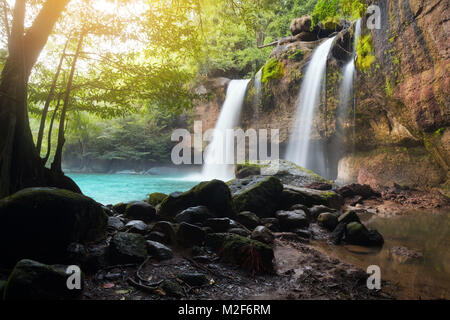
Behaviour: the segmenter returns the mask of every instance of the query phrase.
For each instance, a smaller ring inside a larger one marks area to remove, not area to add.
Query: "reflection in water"
[[[375,228],[385,237],[385,244],[381,250],[370,249],[353,246],[330,246],[325,243],[317,243],[319,250],[365,269],[370,265],[380,265],[382,278],[398,285],[398,290],[394,294],[401,299],[450,299],[450,293],[450,237],[450,217],[449,212],[428,212],[408,212],[407,214],[390,218],[374,218],[364,223],[370,228]],[[413,263],[403,264],[390,258],[390,249],[395,246],[403,246],[423,254],[423,259]]]

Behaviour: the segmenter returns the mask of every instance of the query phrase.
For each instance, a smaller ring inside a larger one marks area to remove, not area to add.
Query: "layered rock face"
[[[381,0],[376,3],[381,9],[381,29],[370,30],[366,28],[366,16],[362,22],[363,29],[362,37],[369,35],[375,62],[366,70],[358,70],[354,86],[354,104],[344,111],[340,105],[340,88],[343,68],[350,58],[353,47],[354,24],[338,32],[334,46],[327,63],[326,86],[323,90],[312,128],[311,146],[323,146],[329,171],[325,177],[343,182],[359,182],[378,187],[396,183],[413,187],[439,187],[445,194],[450,188],[450,129],[450,81],[448,77],[450,67],[448,34],[450,30],[449,15],[449,3],[445,1],[403,0],[388,1]],[[283,158],[294,120],[297,99],[304,74],[312,52],[324,39],[313,41],[300,41],[295,36],[279,41],[263,70],[261,92],[257,100],[254,80],[250,83],[241,118],[242,129],[280,129],[280,154]],[[215,110],[207,115],[206,128],[210,126],[223,101],[226,83],[222,81],[223,87],[217,86],[209,91],[214,97],[213,102],[198,106],[197,119],[205,119],[205,110]],[[293,33],[299,34],[301,21],[292,24]]]

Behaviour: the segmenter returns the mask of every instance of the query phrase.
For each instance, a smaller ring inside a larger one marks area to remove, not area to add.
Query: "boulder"
[[[132,233],[136,233],[144,235],[147,233],[149,228],[147,224],[140,220],[130,220],[125,226],[128,230],[128,231]]]
[[[167,243],[167,240],[165,234],[157,231],[151,231],[146,237],[147,240],[149,240],[163,243]]]
[[[0,200],[0,263],[11,266],[23,258],[36,259],[46,263],[52,263],[61,262],[65,256],[68,244],[75,242],[82,244],[99,239],[105,236],[108,217],[104,212],[100,204],[83,195],[60,189],[48,188],[28,188],[20,191],[10,196]]]
[[[267,227],[268,228],[273,232],[278,232],[280,228],[279,219],[275,218],[264,218],[260,220],[262,225]]]
[[[167,260],[173,258],[173,253],[171,249],[160,243],[159,242],[147,240],[147,245],[148,253],[158,260]]]
[[[72,243],[68,245],[67,250],[67,258],[63,261],[69,265],[73,265],[84,266],[87,260],[87,251],[84,245],[77,243]]]
[[[362,224],[358,222],[351,222],[346,225],[345,234],[345,239],[346,243],[364,246],[382,246],[384,242],[383,237],[375,230],[369,230]]]
[[[367,199],[373,197],[381,197],[380,193],[379,193],[375,191],[368,185],[354,183],[343,186],[343,187],[337,189],[337,193],[339,193],[342,197],[347,198],[352,198],[356,196],[360,196],[364,199]]]
[[[118,213],[119,214],[124,214],[127,206],[129,204],[121,202],[119,203],[118,203],[112,206],[112,210]]]
[[[81,274],[80,289],[76,289],[70,290],[67,285],[67,281],[72,273],[66,273],[68,266],[56,265],[48,265],[28,259],[18,261],[9,277],[4,290],[4,300],[69,300],[78,298],[82,292],[83,278]]]
[[[137,263],[142,262],[146,258],[147,254],[147,246],[145,238],[141,234],[119,232],[112,237],[109,247],[109,257],[111,261],[118,264]]]
[[[244,211],[239,213],[238,213],[236,217],[236,221],[237,221],[246,227],[250,229],[254,229],[257,226],[261,224],[261,219],[255,214],[249,211]]]
[[[354,211],[347,211],[338,217],[338,222],[341,223],[347,224],[351,222],[356,222],[360,223],[360,220],[356,212]]]
[[[309,224],[309,221],[307,217],[305,212],[303,210],[287,211],[283,211],[281,210],[276,212],[276,216],[279,220],[279,223],[281,231],[290,231],[298,228],[302,229],[304,228],[308,228]]]
[[[273,272],[273,264],[274,254],[273,250],[270,246],[259,241],[240,236],[236,234],[224,233],[214,233],[206,235],[205,244],[220,254],[221,261],[237,264],[242,268],[254,273]]]
[[[321,213],[328,212],[335,212],[338,210],[333,209],[323,205],[316,205],[309,209],[310,215],[309,214],[311,221],[316,221],[318,217]]]
[[[165,292],[167,296],[173,297],[180,298],[184,296],[184,292],[182,288],[176,281],[172,280],[168,280],[166,279],[161,283],[160,288]]]
[[[94,246],[90,246],[87,250],[86,261],[84,268],[88,271],[95,271],[101,268],[106,266],[108,263],[108,250],[106,246],[104,245],[92,245]]]
[[[213,231],[214,232],[224,232],[228,230],[230,228],[231,224],[231,219],[227,218],[210,218],[212,219],[207,219],[205,222],[205,226],[210,227]]]
[[[145,222],[150,222],[156,219],[156,209],[148,203],[144,201],[135,201],[128,204],[125,211],[125,216],[129,219],[137,220],[141,220]]]
[[[294,36],[303,32],[310,32],[311,30],[312,20],[310,16],[306,15],[298,18],[293,19],[290,25],[290,30],[292,35]]]
[[[217,180],[213,180],[202,182],[191,189],[183,193],[172,193],[161,202],[159,210],[159,214],[162,218],[171,220],[180,212],[188,208],[201,205],[206,206],[215,217],[225,217],[234,215],[230,191],[227,185],[223,181]]]
[[[203,223],[206,219],[214,217],[206,206],[197,206],[195,207],[191,207],[184,210],[175,216],[175,221],[178,223],[184,222],[193,224],[198,223]]]
[[[319,215],[317,220],[319,225],[325,228],[330,231],[333,231],[336,227],[338,223],[338,220],[337,215],[329,212],[324,212]]]
[[[239,235],[245,237],[247,237],[251,235],[251,232],[249,230],[241,228],[231,228],[226,232]]]
[[[334,230],[333,231],[330,236],[330,240],[333,244],[337,245],[341,243],[341,242],[344,237],[346,228],[346,224],[344,223],[338,223]]]
[[[125,225],[124,224],[122,221],[122,219],[118,217],[108,217],[107,225],[108,229],[113,230],[119,230],[123,229]]]
[[[151,231],[154,232],[158,232],[164,235],[164,239],[166,240],[162,241],[167,244],[172,244],[176,242],[175,225],[169,222],[164,221],[160,221],[160,222],[155,223]]]
[[[324,191],[300,187],[296,187],[291,185],[285,185],[285,190],[289,190],[289,191],[297,193],[299,197],[302,197],[301,204],[308,206],[319,205],[324,205],[335,209],[339,209],[344,203],[343,199],[340,195],[333,191]]]
[[[156,192],[150,194],[147,200],[148,203],[154,207],[155,207],[161,203],[167,196],[167,194]]]
[[[261,169],[259,165],[245,164],[236,164],[235,169],[235,174],[236,178],[240,179],[249,177],[255,175],[260,175],[261,173]]]
[[[201,245],[203,242],[205,238],[205,231],[199,227],[194,225],[183,222],[184,223],[181,223],[176,233],[177,240],[179,244],[185,247],[189,247],[195,245]]]
[[[259,217],[272,217],[278,207],[280,197],[283,190],[283,186],[281,182],[278,178],[271,176],[256,176],[246,179],[238,179],[234,180],[229,184],[233,195],[233,204],[238,212],[246,211],[250,211],[254,213]]]
[[[270,230],[267,227],[263,226],[257,226],[253,231],[251,235],[251,238],[258,241],[268,244],[272,244],[274,240],[274,236]]]

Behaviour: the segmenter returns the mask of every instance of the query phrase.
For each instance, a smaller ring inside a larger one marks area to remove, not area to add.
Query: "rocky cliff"
[[[330,171],[324,174],[329,178],[347,182],[356,181],[377,187],[394,183],[415,187],[437,187],[448,193],[450,182],[450,103],[449,99],[450,81],[448,77],[450,65],[448,37],[450,30],[448,1],[402,0],[387,1],[381,0],[376,2],[381,10],[381,29],[368,30],[363,18],[363,35],[370,48],[369,54],[375,58],[372,64],[358,70],[355,82],[354,104],[344,111],[339,105],[343,66],[349,61],[353,43],[354,23],[338,32],[335,44],[328,60],[325,89],[314,122],[311,138],[314,145],[322,145],[326,151],[325,155]],[[295,113],[296,101],[307,64],[314,48],[324,40],[304,41],[295,36],[276,45],[263,69],[261,97],[255,100],[254,80],[250,83],[241,119],[242,129],[280,128],[280,151],[282,156],[288,140]],[[224,96],[226,81],[215,81],[215,85],[207,90],[214,97],[211,103],[202,104],[197,109],[197,119],[207,119],[206,130],[218,114]]]

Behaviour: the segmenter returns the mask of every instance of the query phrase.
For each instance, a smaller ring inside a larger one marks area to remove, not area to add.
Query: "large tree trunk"
[[[24,35],[25,0],[16,0],[9,44],[9,56],[2,72],[0,86],[0,199],[26,187],[39,186],[52,186],[64,188],[79,192],[80,190],[73,181],[63,175],[56,175],[46,169],[34,145],[29,123],[27,108],[27,83],[32,68],[45,44],[56,21],[69,0],[47,0],[30,29]]]

